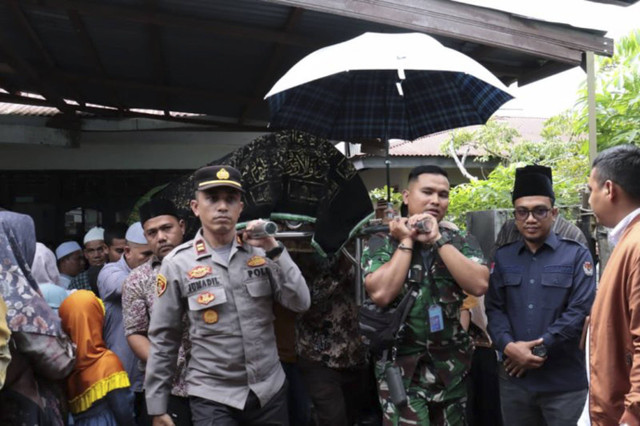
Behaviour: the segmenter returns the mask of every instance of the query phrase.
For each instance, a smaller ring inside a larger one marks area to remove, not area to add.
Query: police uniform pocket
[[[246,287],[249,294],[253,297],[261,297],[270,296],[272,293],[271,282],[267,279],[260,280],[250,281],[246,283]]]
[[[570,289],[572,285],[573,277],[571,273],[559,272],[543,272],[541,276],[541,283],[543,290],[543,296],[542,300],[543,304],[542,309],[556,309],[565,305]]]
[[[199,292],[188,297],[188,301],[189,309],[196,311],[219,305],[227,302],[227,296],[224,287],[212,287],[203,289]]]
[[[190,328],[190,333],[195,336],[203,337],[225,333],[231,333],[240,332],[236,330],[238,326],[230,318],[226,292],[224,287],[211,287],[203,289],[197,293],[193,294],[188,297],[189,319],[191,323]]]

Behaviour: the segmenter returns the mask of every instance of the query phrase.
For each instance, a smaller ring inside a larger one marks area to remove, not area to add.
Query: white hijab
[[[31,269],[33,278],[35,279],[38,284],[42,284],[51,283],[56,285],[60,285],[60,274],[57,267],[56,259],[54,253],[43,244],[38,242],[36,245],[36,249],[34,258]]]

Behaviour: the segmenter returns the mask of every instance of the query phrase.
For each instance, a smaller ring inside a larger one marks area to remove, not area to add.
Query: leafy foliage
[[[369,193],[369,195],[374,205],[379,201],[387,201],[387,185],[383,185],[385,186],[372,189]],[[391,202],[395,210],[399,212],[402,202],[402,193],[395,190],[394,187],[391,187]]]
[[[556,205],[565,206],[578,204],[580,199],[579,189],[586,183],[589,168],[587,155],[582,152],[583,138],[573,133],[575,118],[571,113],[546,120],[542,133],[543,142],[535,142],[518,140],[520,134],[506,124],[490,120],[487,124],[474,132],[458,133],[454,135],[454,144],[457,148],[471,146],[486,153],[478,159],[482,161],[498,157],[501,162],[488,176],[486,180],[476,180],[456,186],[452,190],[450,196],[449,217],[460,227],[465,227],[465,216],[467,212],[512,207],[511,194],[516,168],[529,164],[545,165],[552,168],[554,177],[554,188],[556,195]]]
[[[596,111],[597,143],[599,151],[609,147],[627,143],[634,144],[640,144],[640,28],[616,42],[613,58],[597,57],[595,65],[596,69],[596,84],[595,93]],[[587,87],[585,81],[579,92],[579,100],[576,107],[578,116],[576,124],[576,132],[588,133],[588,118]]]

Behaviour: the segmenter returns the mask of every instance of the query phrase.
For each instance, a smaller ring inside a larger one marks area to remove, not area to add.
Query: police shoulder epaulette
[[[190,240],[174,248],[174,249],[166,256],[171,258],[183,251],[193,247],[193,240]]]

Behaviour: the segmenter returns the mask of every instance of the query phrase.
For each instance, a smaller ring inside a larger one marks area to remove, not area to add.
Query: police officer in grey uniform
[[[155,425],[173,425],[172,419],[166,413],[178,351],[182,338],[181,319],[184,310],[188,315],[192,347],[187,369],[187,382],[194,425],[288,425],[285,375],[279,363],[273,327],[273,301],[297,312],[308,310],[311,298],[304,278],[282,244],[272,237],[254,238],[249,236],[259,225],[261,221],[251,221],[242,236],[236,233],[235,226],[243,208],[241,174],[230,166],[210,166],[199,169],[194,176],[196,195],[190,206],[203,225],[194,239],[177,247],[164,258],[157,281],[157,298],[152,314],[148,333],[151,345],[145,380],[147,407]]]

